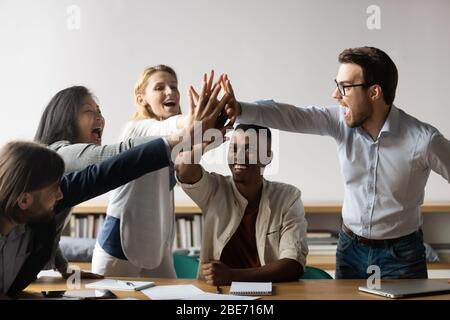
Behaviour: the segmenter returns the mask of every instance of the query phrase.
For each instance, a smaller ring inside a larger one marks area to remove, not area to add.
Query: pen
[[[117,280],[117,282],[121,284],[125,284],[127,286],[132,287],[134,288],[135,286],[132,282],[126,281]]]
[[[218,294],[222,294],[222,290],[220,286],[216,286],[216,293]]]

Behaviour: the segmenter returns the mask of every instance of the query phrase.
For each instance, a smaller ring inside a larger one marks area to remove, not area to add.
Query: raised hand
[[[176,153],[182,149],[189,143],[191,147],[195,143],[199,143],[203,142],[203,135],[205,131],[215,127],[218,116],[228,102],[230,98],[229,94],[224,94],[222,98],[218,100],[218,95],[220,91],[220,85],[216,85],[212,86],[212,81],[213,71],[212,76],[209,78],[205,75],[203,79],[202,91],[198,95],[191,85],[188,92],[189,100],[189,109],[185,127],[179,132],[167,138],[168,143],[172,148],[181,141],[183,141],[183,145],[174,152]]]
[[[213,91],[215,90],[217,86],[221,87],[221,83],[223,80],[224,75],[222,74],[217,81],[213,86],[214,70],[211,70],[209,77],[206,73],[203,76],[203,80],[206,85],[206,90],[205,92],[206,96],[211,96]],[[234,122],[229,120],[227,124],[228,117],[225,112],[225,107],[220,113],[217,119],[214,127],[218,129],[227,128],[231,128]],[[194,103],[196,104],[198,103],[199,95],[191,85],[190,90],[194,99]],[[221,94],[225,94],[225,90],[222,90]]]
[[[220,83],[221,86],[223,91],[231,96],[229,103],[225,106],[225,113],[228,118],[229,118],[231,123],[235,122],[237,117],[241,114],[241,107],[239,103],[236,99],[235,96],[230,80],[229,80],[227,75],[226,74],[221,76]]]
[[[216,126],[216,120],[226,104],[228,103],[230,96],[225,93],[221,99],[217,99],[221,88],[217,82],[213,87],[212,82],[213,73],[212,71],[209,80],[205,73],[203,84],[201,91],[199,95],[191,85],[189,89],[189,111],[192,115],[192,120],[197,122],[202,121],[203,127],[203,132]]]

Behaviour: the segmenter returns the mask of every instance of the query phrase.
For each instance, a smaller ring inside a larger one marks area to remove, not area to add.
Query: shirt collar
[[[398,127],[399,123],[399,110],[393,104],[390,108],[388,115],[378,135],[377,140],[382,136],[387,134],[394,133],[395,133]],[[358,126],[360,127],[356,128],[357,132],[362,135],[368,138],[369,140],[369,134],[361,127],[363,126]]]
[[[235,198],[240,206],[242,206],[244,210],[248,203],[247,199],[240,193],[235,183],[232,175],[231,174],[230,178],[233,191]]]
[[[20,237],[25,233],[26,229],[24,224],[20,224],[16,226],[8,235],[4,236],[0,234],[0,240],[1,242],[12,241]]]
[[[270,210],[268,194],[267,187],[268,189],[268,184],[267,180],[263,178],[263,184],[260,201],[259,205],[259,209],[257,221],[257,225],[259,224],[258,221],[264,221],[261,223],[266,224],[266,220],[270,215],[271,210]],[[240,213],[243,215],[248,204],[247,200],[239,191],[236,186],[232,176],[230,176],[233,192],[236,200],[241,209]]]
[[[382,128],[379,134],[379,138],[382,134],[391,133],[395,133],[395,132],[398,127],[398,115],[399,113],[398,108],[396,108],[393,104],[390,108],[388,115]]]
[[[242,204],[244,211],[248,203],[247,199],[241,194],[236,186],[233,178],[231,174],[230,178],[232,187],[235,197],[241,206]],[[267,186],[267,182],[263,177],[263,184],[259,208],[261,208],[261,203],[265,203],[265,199],[267,198],[266,191]]]

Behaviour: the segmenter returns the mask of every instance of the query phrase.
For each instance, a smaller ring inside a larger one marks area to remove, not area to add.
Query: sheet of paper
[[[169,285],[161,286],[157,285],[157,286],[150,288],[142,290],[140,291],[153,300],[179,300],[188,298],[205,292],[193,285]]]
[[[127,281],[111,279],[104,279],[87,284],[86,283],[86,288],[104,289],[129,291],[132,290],[140,290],[154,286],[154,282],[138,281]]]
[[[46,277],[57,278],[62,278],[61,274],[57,271],[53,270],[41,270],[37,276],[38,280],[40,278]]]

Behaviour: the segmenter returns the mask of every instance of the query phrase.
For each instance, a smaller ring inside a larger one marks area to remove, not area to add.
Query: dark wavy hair
[[[398,79],[398,72],[394,62],[392,60],[384,51],[374,47],[360,47],[356,48],[345,49],[340,55],[338,59],[340,63],[353,63],[358,65],[362,68],[364,81],[368,86],[376,84],[381,87],[385,103],[390,106],[392,105],[395,97],[396,90]]]
[[[64,172],[64,161],[57,153],[42,145],[31,142],[16,141],[6,144],[0,151],[0,213],[14,220],[14,215],[17,210],[17,200],[21,193],[36,191],[46,187],[58,181],[62,176]]]
[[[77,123],[77,115],[86,97],[92,96],[91,92],[84,86],[73,86],[62,90],[55,94],[46,107],[41,117],[39,125],[34,138],[35,141],[43,144],[48,145],[61,140],[66,140],[76,144],[78,135],[79,135]]]
[[[245,132],[252,129],[256,131],[259,135],[260,132],[265,132],[268,140],[271,140],[272,136],[272,132],[271,131],[268,127],[260,126],[252,124],[245,124],[241,123],[236,126],[235,130],[239,130],[240,129]]]

